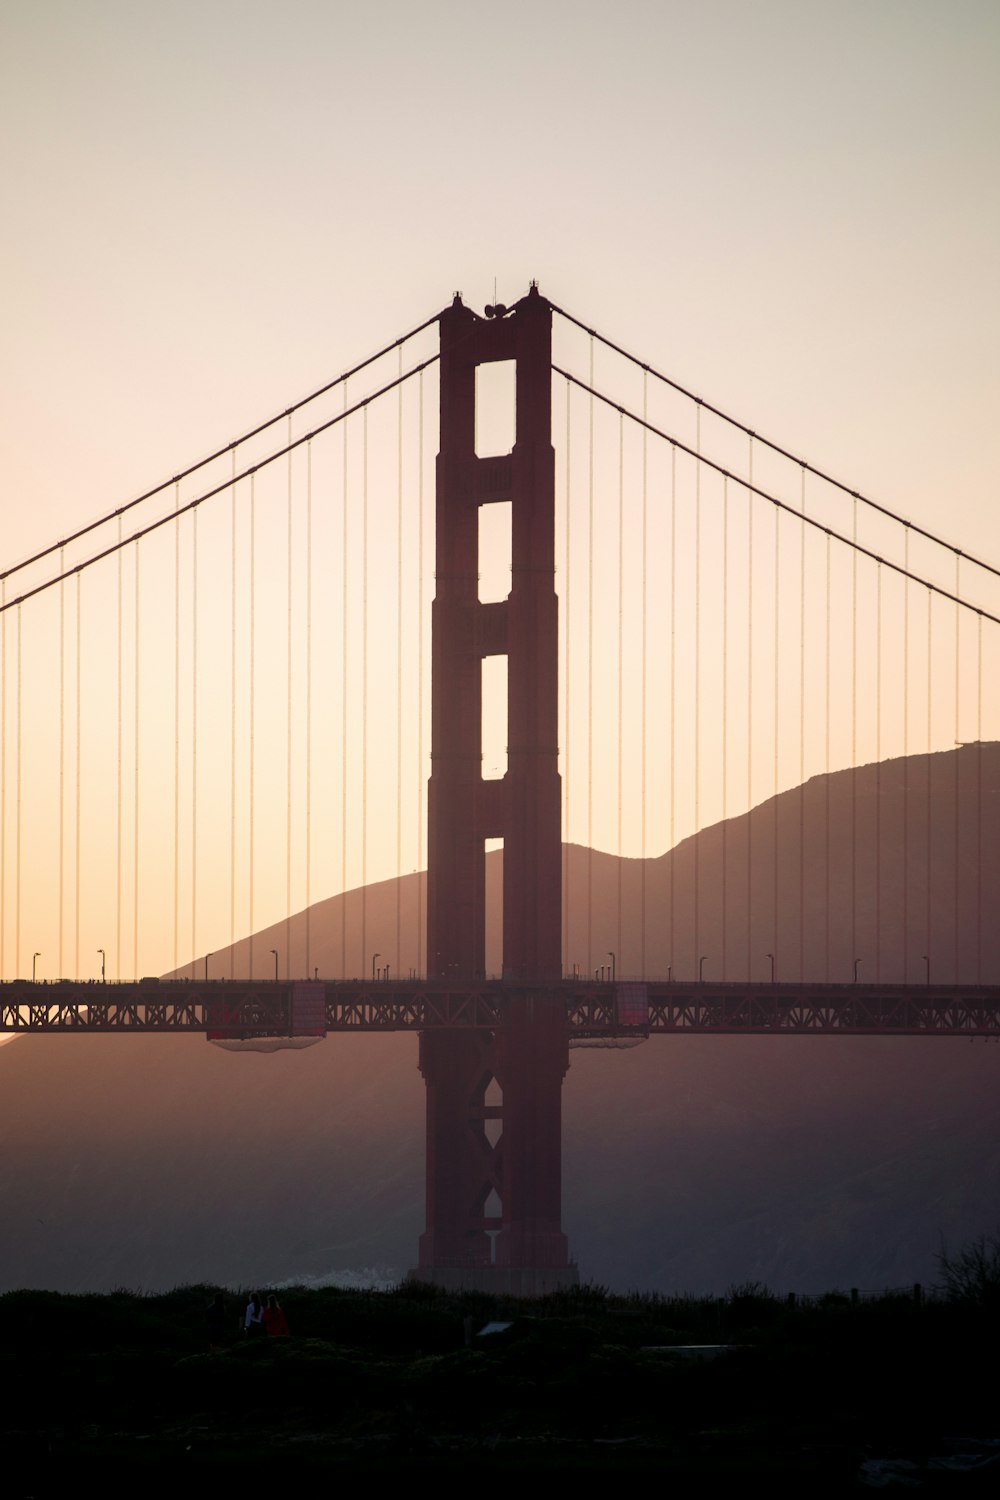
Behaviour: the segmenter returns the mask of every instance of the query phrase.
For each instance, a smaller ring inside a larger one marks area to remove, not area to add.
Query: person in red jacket
[[[267,1334],[274,1337],[285,1336],[290,1336],[290,1332],[286,1318],[274,1294],[270,1294],[263,1315],[264,1326]]]

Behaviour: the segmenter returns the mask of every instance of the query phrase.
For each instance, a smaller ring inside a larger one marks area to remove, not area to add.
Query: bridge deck
[[[416,1031],[455,1028],[491,1029],[499,1023],[509,996],[530,993],[539,1004],[564,1006],[571,1040],[597,1040],[679,1033],[728,1034],[954,1035],[1000,1037],[1000,986],[667,982],[615,984],[572,981],[538,986],[491,981],[472,987],[429,980],[377,982],[147,981],[120,984],[8,982],[0,985],[0,1033],[201,1032],[220,1038],[286,1037],[344,1032]]]

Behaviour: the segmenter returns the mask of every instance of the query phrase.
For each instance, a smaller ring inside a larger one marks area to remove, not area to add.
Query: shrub
[[[1000,1310],[1000,1234],[981,1234],[952,1255],[943,1243],[936,1259],[941,1277],[940,1288],[950,1301],[963,1303],[985,1309]]]

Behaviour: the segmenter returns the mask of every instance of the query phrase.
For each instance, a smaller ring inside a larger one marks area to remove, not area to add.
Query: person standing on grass
[[[259,1294],[255,1292],[252,1296],[248,1304],[245,1315],[244,1330],[245,1337],[252,1338],[263,1336],[265,1332],[264,1321],[264,1308]]]
[[[266,1333],[273,1337],[287,1337],[291,1335],[285,1315],[274,1294],[270,1294],[263,1316]]]

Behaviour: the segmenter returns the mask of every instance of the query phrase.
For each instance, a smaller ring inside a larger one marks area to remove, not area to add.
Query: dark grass
[[[54,1493],[89,1476],[109,1495],[120,1478],[152,1494],[226,1478],[253,1494],[290,1477],[337,1480],[359,1470],[388,1479],[424,1470],[464,1477],[490,1472],[658,1476],[673,1483],[713,1479],[726,1486],[766,1484],[769,1493],[835,1493],[854,1488],[859,1464],[867,1456],[933,1457],[953,1435],[998,1436],[994,1381],[979,1374],[991,1366],[997,1313],[967,1304],[891,1295],[855,1303],[840,1294],[794,1306],[758,1287],[736,1288],[725,1298],[614,1296],[594,1287],[523,1302],[411,1285],[389,1292],[290,1289],[280,1295],[294,1338],[245,1342],[237,1332],[246,1297],[225,1294],[231,1336],[218,1351],[208,1347],[204,1312],[216,1289],[198,1285],[155,1295],[72,1296],[26,1290],[0,1296],[0,1379],[7,1488],[11,1496]],[[728,1345],[720,1356],[703,1364],[662,1348],[682,1343]],[[490,1319],[512,1320],[509,1332],[479,1339],[478,1329]]]

